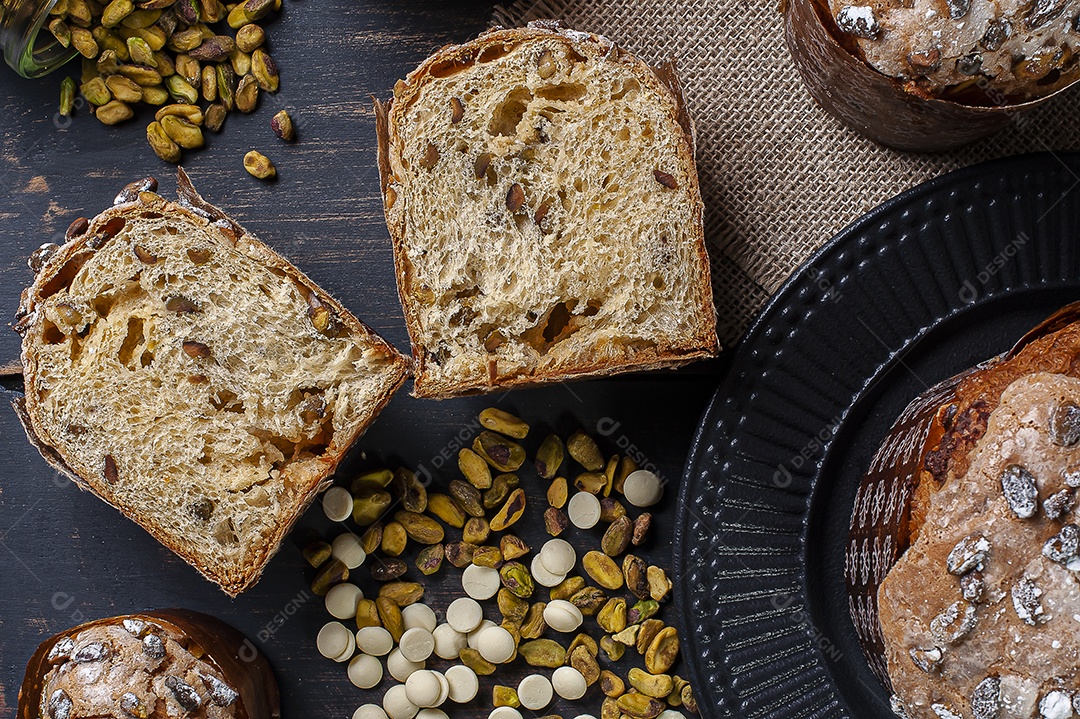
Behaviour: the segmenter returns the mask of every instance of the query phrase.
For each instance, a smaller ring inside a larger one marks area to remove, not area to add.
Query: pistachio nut
[[[459,660],[466,666],[473,670],[477,675],[486,676],[493,674],[496,670],[496,666],[486,660],[480,655],[479,651],[470,647],[466,647],[460,651]]]
[[[573,604],[586,616],[592,616],[596,615],[608,599],[607,595],[600,589],[596,587],[585,587],[570,597],[569,601]]]
[[[474,551],[472,563],[479,566],[489,567],[497,569],[503,566],[504,561],[500,548],[493,546],[478,546]]]
[[[348,579],[349,575],[349,571],[346,565],[338,559],[332,559],[321,567],[314,577],[311,587],[313,593],[319,596],[325,596],[331,587]]]
[[[656,674],[634,667],[628,672],[628,683],[640,693],[653,698],[664,699],[670,694],[674,687],[673,677],[663,673]]]
[[[407,544],[408,536],[403,526],[395,520],[385,525],[382,532],[381,545],[382,552],[388,556],[395,557],[403,553]]]
[[[470,517],[464,524],[462,536],[463,541],[479,545],[487,540],[490,535],[490,528],[488,523],[485,519],[478,517]],[[505,559],[505,552],[502,557]]]
[[[556,537],[566,530],[569,525],[569,519],[563,510],[552,506],[545,510],[544,517],[545,529],[549,535]]]
[[[563,462],[564,456],[564,446],[562,441],[556,434],[549,434],[545,438],[537,451],[535,461],[536,471],[541,478],[550,480],[555,477]]]
[[[96,109],[95,117],[101,122],[106,125],[114,125],[132,118],[134,114],[131,108],[125,103],[115,99]]]
[[[600,719],[620,719],[624,716],[617,704],[615,699],[611,698],[605,698],[601,704]]]
[[[101,25],[107,28],[112,28],[118,25],[129,15],[134,11],[134,3],[130,0],[111,0],[102,11],[101,20]]]
[[[243,52],[250,53],[262,45],[265,40],[265,32],[260,26],[253,24],[249,24],[241,27],[237,32],[235,38],[237,47]]]
[[[499,610],[505,621],[512,623],[518,623],[522,622],[528,613],[530,608],[528,601],[518,596],[505,587],[501,587],[497,594],[497,603]]]
[[[668,705],[672,707],[678,707],[682,705],[682,691],[684,687],[688,686],[688,682],[676,674],[673,678],[673,688],[671,693],[666,698]]]
[[[501,532],[513,525],[520,519],[525,510],[526,504],[526,497],[524,492],[520,487],[512,491],[503,506],[490,521],[490,528],[494,531]]]
[[[519,653],[529,665],[534,667],[557,668],[565,664],[567,654],[564,648],[552,639],[536,639],[520,644]]]
[[[371,555],[380,547],[382,540],[382,534],[383,528],[381,523],[377,522],[371,525],[365,530],[361,536],[361,546],[364,550],[366,555]]]
[[[597,472],[585,472],[578,475],[574,481],[574,485],[579,491],[583,491],[595,495],[599,495],[602,491],[606,483],[606,478],[604,474]]]
[[[613,635],[612,638],[614,641],[627,646],[636,646],[637,641],[637,637],[641,629],[641,625],[635,625],[637,624],[629,626],[625,629]]]
[[[313,541],[304,547],[302,552],[305,559],[313,568],[317,569],[330,559],[332,554],[332,546],[324,541]]]
[[[615,641],[613,637],[606,635],[600,639],[599,645],[611,661],[619,661],[624,655],[626,648],[625,644]]]
[[[599,649],[596,640],[587,634],[583,633],[578,633],[572,641],[567,650],[568,654],[572,654],[574,650],[580,647],[584,647],[594,658],[598,656]]]
[[[202,69],[201,88],[203,99],[209,102],[215,102],[217,99],[217,73],[215,68],[207,66]]]
[[[159,122],[167,135],[183,149],[196,149],[203,146],[204,140],[202,132],[200,128],[186,119],[176,115],[166,115]]]
[[[154,52],[147,42],[141,38],[136,36],[127,38],[126,43],[130,60],[134,63],[147,66],[156,67],[158,62],[154,56]]]
[[[394,513],[394,520],[402,526],[410,538],[422,544],[430,545],[442,542],[445,534],[441,525],[433,519],[425,515],[407,510],[400,510]]]
[[[582,560],[584,571],[600,586],[610,590],[620,589],[624,584],[623,573],[611,557],[599,551],[594,550],[586,553]]]
[[[649,599],[649,589],[647,575],[647,564],[639,558],[633,555],[628,555],[623,559],[622,569],[627,588],[638,599]]]
[[[611,494],[620,459],[619,455],[613,455],[608,461],[603,472],[605,479],[605,485],[601,493],[603,497],[607,497]]]
[[[672,590],[672,583],[663,569],[657,566],[651,565],[647,571],[647,581],[649,588],[649,594],[650,598],[656,601],[663,601]]]
[[[80,91],[90,104],[96,106],[104,106],[112,100],[111,94],[103,78],[97,77],[81,85]]]
[[[375,468],[364,472],[355,477],[351,484],[351,488],[354,493],[374,487],[384,489],[390,485],[394,476],[394,472],[387,468]]]
[[[181,155],[180,147],[167,134],[159,122],[155,121],[148,125],[146,135],[148,143],[156,155],[164,161],[174,163],[179,162]]]
[[[354,522],[362,527],[367,526],[380,519],[389,508],[393,500],[390,494],[383,490],[369,488],[365,491],[358,493],[354,496],[352,517]]]
[[[627,622],[630,624],[639,624],[647,620],[656,615],[659,611],[659,604],[656,600],[648,599],[637,601],[627,612]]]
[[[654,639],[664,627],[663,621],[657,619],[647,619],[639,625],[641,629],[638,633],[635,646],[639,654],[644,655]]]
[[[171,49],[179,53],[187,53],[203,44],[204,38],[201,32],[198,28],[190,28],[174,33],[171,37],[168,44]]]
[[[568,499],[568,485],[567,480],[563,477],[559,476],[554,479],[549,486],[546,495],[548,503],[551,507],[560,509],[564,507]]]
[[[232,52],[236,50],[236,44],[232,37],[222,35],[216,35],[208,39],[203,40],[198,46],[190,49],[189,53],[192,58],[201,62],[217,62],[227,59]]]
[[[459,528],[466,527],[466,514],[452,497],[439,493],[428,494],[427,503],[427,510],[445,523],[452,527]],[[466,537],[464,541],[474,541]]]
[[[270,123],[271,129],[278,138],[284,141],[289,142],[295,140],[296,135],[294,125],[291,117],[286,110],[279,110],[271,119]],[[255,26],[245,26],[248,27],[257,27]]]
[[[615,700],[620,711],[634,719],[655,719],[664,709],[664,704],[657,699],[640,693],[626,693]]]
[[[501,472],[514,472],[519,469],[524,462],[526,457],[524,447],[503,436],[485,429],[474,440],[472,448],[475,453],[479,455],[490,465]]]
[[[537,639],[542,635],[547,626],[543,615],[547,603],[541,602],[537,602],[530,606],[527,613],[522,620],[520,631],[522,638],[529,639]]]
[[[60,18],[56,18],[48,22],[47,28],[56,39],[59,44],[66,49],[71,46],[71,30],[67,24]]]
[[[605,466],[604,458],[594,439],[580,430],[575,432],[566,440],[566,449],[572,458],[589,472],[600,472]]]
[[[403,619],[400,607],[391,598],[384,596],[380,596],[375,599],[375,603],[379,620],[383,627],[389,631],[395,643],[400,642],[401,637],[404,632]]]
[[[165,116],[174,115],[181,117],[196,125],[201,125],[204,121],[204,116],[203,112],[198,106],[187,104],[169,104],[158,109],[155,114],[155,119],[160,122]]]
[[[416,582],[398,581],[394,581],[382,585],[379,590],[379,597],[384,597],[388,598],[400,607],[405,607],[415,603],[423,597],[424,593],[424,586]]]
[[[518,417],[502,410],[492,407],[480,412],[479,417],[481,425],[487,429],[515,439],[523,439],[528,435],[529,425]]]
[[[235,104],[237,109],[245,114],[253,112],[256,108],[258,103],[258,92],[259,88],[255,80],[250,74],[245,74],[240,80],[235,93]]]
[[[645,666],[652,674],[663,674],[670,670],[679,654],[680,642],[674,627],[664,627],[652,639],[645,652]]]
[[[175,69],[175,65],[172,60],[170,55],[163,52],[154,52],[153,55],[155,64],[153,66],[162,78],[176,74]]]
[[[251,55],[236,49],[229,57],[231,67],[238,77],[250,74],[252,65],[251,62]]]
[[[612,490],[622,495],[626,478],[633,472],[639,468],[636,462],[629,457],[623,456],[620,460],[619,465],[614,476]]]
[[[235,104],[235,95],[236,79],[234,74],[232,68],[224,64],[218,64],[215,70],[217,77],[217,90],[219,101],[225,110],[232,110]]]
[[[499,685],[495,685],[492,690],[492,702],[494,707],[510,707],[517,708],[521,706],[520,700],[516,690],[510,687]]]
[[[609,497],[603,497],[600,501],[601,512],[600,519],[603,522],[613,522],[621,517],[626,517],[627,513],[623,504],[616,499]]]
[[[399,498],[405,510],[416,513],[423,513],[427,507],[427,491],[414,472],[403,467],[399,467],[395,472],[392,482],[392,489]]]
[[[59,108],[60,115],[66,117],[71,115],[74,106],[75,92],[76,88],[74,79],[70,77],[65,77],[61,84]]]
[[[474,553],[477,548],[475,544],[464,542],[452,542],[445,545],[445,550],[446,560],[452,565],[458,568],[463,568],[469,566],[472,562]]]
[[[251,54],[251,73],[261,90],[272,93],[277,92],[279,85],[279,74],[276,64],[270,55],[261,48],[257,48]]]
[[[163,83],[172,98],[177,102],[189,104],[195,104],[198,99],[198,93],[192,85],[185,78],[178,74],[176,74],[164,79]]]
[[[699,714],[697,703],[692,690],[691,686],[688,684],[681,689],[681,698],[683,706],[689,711],[695,715]]]
[[[614,520],[606,529],[601,540],[601,550],[610,557],[616,557],[624,553],[630,544],[633,527],[632,521],[625,515]]]
[[[522,540],[518,537],[512,534],[504,534],[500,540],[500,548],[504,559],[508,561],[517,559],[524,556],[530,552],[530,547]]]
[[[156,106],[164,105],[170,98],[166,89],[159,84],[154,86],[147,86],[142,88],[143,98],[143,102],[149,105]]]
[[[370,599],[361,599],[358,604],[356,615],[356,623],[359,628],[370,626],[381,626],[381,621],[379,617],[376,602]]]
[[[372,561],[368,563],[371,576],[378,581],[383,582],[393,581],[404,575],[407,571],[407,564],[402,560],[395,557],[372,557]]]
[[[177,0],[173,7],[178,19],[190,26],[194,26],[198,24],[202,18],[201,6],[198,0]]]
[[[651,513],[645,512],[640,515],[634,520],[634,524],[631,541],[634,546],[640,546],[647,540],[650,529],[651,529],[652,517]]]
[[[573,668],[578,670],[585,678],[587,685],[591,686],[599,680],[600,670],[596,657],[584,646],[579,646],[569,653],[568,662]]]
[[[120,63],[115,52],[111,50],[105,50],[98,55],[95,65],[98,74],[105,76],[115,74],[119,71]]]
[[[479,454],[468,448],[462,448],[458,455],[458,467],[470,484],[482,490],[492,487],[492,475],[488,465]]]
[[[448,489],[450,494],[464,510],[472,517],[484,517],[485,511],[482,501],[482,496],[479,490],[469,482],[454,479],[450,481]]]
[[[551,600],[557,600],[559,599],[568,600],[575,594],[585,588],[585,581],[582,577],[574,575],[568,577],[550,590],[549,595]]]
[[[249,174],[258,179],[270,179],[276,176],[276,169],[272,162],[264,155],[254,150],[252,150],[245,154],[243,163],[245,169]]]
[[[193,59],[190,55],[184,54],[179,54],[174,61],[174,65],[175,73],[180,75],[186,79],[191,84],[201,81],[202,68],[199,62]]]
[[[71,43],[75,48],[84,58],[93,59],[97,58],[100,51],[100,47],[90,31],[80,27],[75,27],[70,29],[71,35]]]
[[[599,685],[602,692],[605,696],[612,698],[616,698],[625,693],[625,684],[621,678],[609,670],[602,670],[599,679]]]
[[[103,26],[99,26],[91,29],[90,33],[102,50],[110,50],[117,56],[118,60],[125,62],[130,61],[130,56],[127,49],[126,43],[119,37],[111,32]]]
[[[503,586],[519,597],[526,599],[532,595],[535,587],[534,582],[527,568],[519,562],[506,562],[500,570],[500,576]]]
[[[600,627],[606,632],[610,634],[614,634],[619,632],[626,628],[627,624],[627,604],[624,598],[612,598],[603,606],[597,615],[597,621]]]
[[[494,509],[502,504],[509,495],[520,483],[518,476],[510,473],[504,473],[495,477],[490,488],[483,495],[483,503],[486,510]]]

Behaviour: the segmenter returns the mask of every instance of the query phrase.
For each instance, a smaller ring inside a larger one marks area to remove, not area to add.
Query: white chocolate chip
[[[335,486],[327,490],[323,496],[322,501],[323,510],[328,519],[332,521],[339,522],[345,521],[352,515],[353,505],[353,498],[350,492],[342,487]]]
[[[466,634],[477,628],[483,620],[483,610],[479,603],[469,597],[462,597],[451,602],[446,611],[446,619],[448,624],[457,631]]]
[[[385,693],[383,697],[383,708],[390,719],[414,719],[420,708],[410,701],[406,693],[405,685],[399,684],[390,687]]]
[[[374,687],[381,681],[383,674],[383,668],[381,662],[373,656],[365,654],[359,654],[350,661],[347,672],[349,680],[357,687],[363,689],[369,689]]]
[[[546,676],[539,674],[530,674],[521,680],[517,689],[519,700],[522,706],[528,709],[536,711],[544,708],[551,703],[553,696],[553,687],[551,682]]]
[[[421,662],[429,658],[434,651],[434,639],[431,632],[421,627],[415,627],[404,632],[399,643],[399,647],[403,656],[410,661]]]
[[[531,559],[530,571],[535,581],[542,586],[547,587],[554,587],[561,583],[565,578],[566,574],[552,574],[544,565],[540,555],[536,555]]]
[[[498,570],[490,567],[485,567],[471,564],[462,572],[462,586],[467,595],[477,600],[491,599],[497,592],[501,585],[501,580]]]
[[[334,661],[338,663],[343,663],[350,660],[355,653],[356,649],[355,639],[350,631],[347,641],[347,646],[338,656],[334,658]]]
[[[570,666],[560,666],[553,672],[551,680],[554,690],[561,697],[568,700],[576,700],[582,698],[587,690],[587,681],[580,671]]]
[[[583,623],[583,616],[579,608],[567,600],[556,599],[550,602],[544,607],[543,615],[545,623],[555,631],[563,633],[575,632]]]
[[[413,662],[407,659],[403,656],[398,648],[394,648],[389,654],[386,662],[387,670],[393,678],[400,682],[405,682],[412,673],[424,669],[425,665],[423,662]]]
[[[565,540],[556,538],[548,541],[543,545],[538,555],[545,569],[552,574],[565,576],[574,568],[576,561],[576,553],[572,545]]]
[[[497,626],[492,620],[484,619],[478,627],[467,635],[467,644],[469,648],[478,649],[479,636],[483,631],[489,627]]]
[[[450,689],[448,680],[442,672],[435,671],[434,673],[437,679],[440,683],[440,694],[436,704],[440,705],[444,704],[448,698]]]
[[[467,639],[466,635],[453,629],[450,625],[445,623],[437,626],[433,632],[434,650],[435,655],[442,659],[450,660],[458,658],[462,649],[467,647]]]
[[[685,719],[685,716],[680,712],[676,710],[670,709],[666,709],[659,714],[656,719]]]
[[[627,475],[623,489],[623,493],[628,502],[638,507],[647,507],[656,504],[663,495],[663,486],[658,476],[649,470],[637,470]]]
[[[364,704],[357,708],[353,715],[352,719],[389,719],[381,706],[369,703]]]
[[[599,522],[601,514],[600,502],[595,496],[587,492],[578,492],[571,497],[567,506],[567,513],[570,520],[575,526],[581,529],[591,529]]]
[[[360,537],[353,533],[349,532],[338,535],[332,542],[332,556],[342,562],[351,570],[356,569],[362,565],[366,559],[366,553],[362,547]]]
[[[370,626],[360,628],[356,634],[356,643],[361,651],[372,656],[385,656],[394,648],[393,638],[389,631],[382,627],[376,626]]]
[[[405,630],[417,627],[423,628],[430,632],[434,631],[437,625],[437,619],[434,611],[428,605],[421,603],[415,603],[402,609],[403,626]]]
[[[516,708],[506,706],[496,708],[489,713],[488,719],[523,719],[521,714]]]
[[[466,703],[475,698],[479,689],[479,681],[477,676],[471,668],[463,665],[456,665],[446,669],[445,676],[449,686],[448,698],[455,703]]]
[[[327,611],[337,619],[353,619],[356,615],[358,605],[363,596],[362,591],[356,585],[349,583],[343,583],[333,586],[327,593],[324,600]]]
[[[414,672],[409,676],[405,683],[406,695],[409,701],[421,708],[433,707],[438,705],[438,699],[441,692],[441,686],[434,672],[425,669]]]
[[[442,710],[435,708],[423,708],[418,713],[416,719],[449,719],[448,715]]]
[[[482,630],[477,641],[477,650],[485,660],[494,664],[501,664],[510,660],[514,656],[515,648],[513,636],[504,628],[500,626],[491,626]]]
[[[343,653],[348,648],[352,632],[339,622],[329,622],[322,627],[317,636],[317,649],[325,658],[334,659]]]

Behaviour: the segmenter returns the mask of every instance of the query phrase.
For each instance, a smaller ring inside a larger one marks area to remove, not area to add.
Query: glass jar
[[[74,48],[65,48],[47,30],[42,31],[57,0],[0,0],[0,41],[6,61],[16,72],[27,78],[39,77],[56,69],[78,54]]]

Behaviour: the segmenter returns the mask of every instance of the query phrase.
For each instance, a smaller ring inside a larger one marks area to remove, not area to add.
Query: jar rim
[[[45,24],[58,0],[46,0],[32,4],[33,12],[11,19],[12,26],[7,28],[9,35],[5,42],[4,51],[6,62],[20,75],[27,78],[41,77],[60,67],[78,54],[74,47],[66,48],[49,33],[41,34]]]

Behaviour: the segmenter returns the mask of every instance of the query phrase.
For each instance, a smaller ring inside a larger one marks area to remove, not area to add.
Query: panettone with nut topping
[[[847,575],[853,620],[871,665],[893,694],[893,707],[900,716],[990,719],[997,717],[1068,717],[1080,709],[1080,534],[1073,496],[1080,481],[1080,305],[1070,305],[1031,331],[1009,352],[933,387],[906,408],[875,456],[856,497],[847,558]]]

